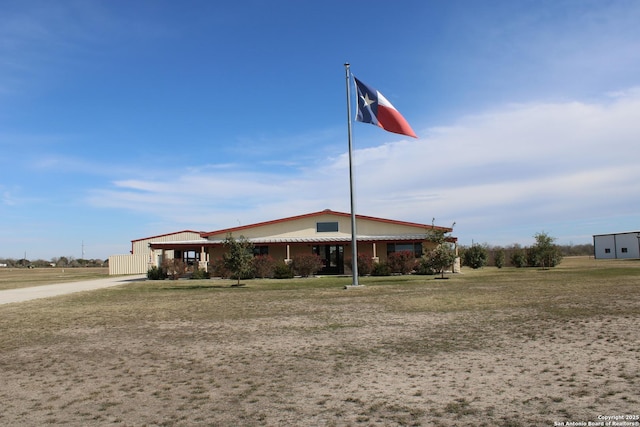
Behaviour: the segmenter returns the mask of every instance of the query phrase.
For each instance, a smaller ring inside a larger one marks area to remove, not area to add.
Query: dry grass
[[[362,279],[363,289],[342,290],[349,278],[329,278],[286,281],[247,281],[245,287],[231,289],[229,280],[142,282],[103,290],[0,307],[0,370],[2,375],[0,424],[5,425],[274,425],[366,426],[411,425],[466,425],[507,426],[553,425],[554,421],[595,421],[598,414],[633,414],[640,408],[640,330],[640,261],[598,261],[586,259],[567,259],[554,270],[485,269],[452,276],[447,280],[416,276]]]
[[[108,268],[58,268],[36,268],[32,269],[20,268],[0,268],[0,290],[13,289],[52,284],[97,279],[108,277]]]

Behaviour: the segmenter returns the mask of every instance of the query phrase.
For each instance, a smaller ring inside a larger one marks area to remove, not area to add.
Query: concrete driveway
[[[134,281],[142,280],[146,279],[146,275],[142,275],[120,276],[86,281],[72,282],[39,286],[24,288],[4,290],[0,291],[0,304],[16,303],[35,299],[44,298],[67,294],[104,288],[121,285]]]

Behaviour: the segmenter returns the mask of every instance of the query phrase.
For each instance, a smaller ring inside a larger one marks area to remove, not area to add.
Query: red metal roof
[[[200,234],[204,233],[202,231],[184,230],[182,231],[172,232],[159,235],[142,238],[137,239],[130,241],[133,243],[132,244],[139,241],[152,239],[173,235],[183,233],[193,233]]]

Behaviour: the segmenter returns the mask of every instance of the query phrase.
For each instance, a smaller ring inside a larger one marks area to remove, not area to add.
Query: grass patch
[[[10,289],[14,289],[60,283],[89,280],[104,278],[109,277],[107,268],[90,267],[86,268],[65,268],[53,267],[51,268],[0,268],[0,290]]]

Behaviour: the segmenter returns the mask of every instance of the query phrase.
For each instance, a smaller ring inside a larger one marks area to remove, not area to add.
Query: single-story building
[[[141,239],[132,241],[132,256],[142,255],[147,261],[146,267],[138,266],[138,273],[144,273],[152,266],[159,266],[164,259],[180,258],[188,264],[206,269],[209,264],[223,258],[225,239],[230,235],[236,238],[243,236],[254,245],[254,254],[259,255],[268,255],[277,260],[288,262],[297,255],[314,253],[322,257],[325,267],[319,274],[351,274],[346,261],[351,259],[351,214],[327,210],[209,232],[200,232],[186,231]],[[386,261],[388,255],[395,252],[410,250],[418,257],[422,256],[424,250],[432,248],[435,244],[428,241],[428,231],[433,229],[448,233],[453,232],[452,228],[360,215],[356,215],[357,247],[359,254],[368,254],[375,262]],[[125,273],[116,268],[111,269],[110,257],[110,274],[134,274],[130,272]],[[456,243],[458,239],[451,237],[451,242]]]
[[[131,250],[129,254],[117,255],[113,255],[109,257],[109,275],[137,274],[142,274],[147,272],[151,265],[155,265],[156,256],[151,249],[149,244],[151,241],[162,242],[179,241],[199,239],[202,232],[186,230],[138,239],[131,241]]]
[[[593,235],[594,255],[596,259],[640,259],[640,231],[628,232],[609,234]]]

